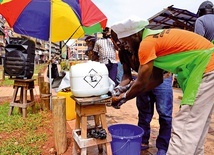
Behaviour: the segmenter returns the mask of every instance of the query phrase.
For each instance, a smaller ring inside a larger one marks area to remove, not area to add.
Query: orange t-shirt
[[[214,47],[214,46],[210,41],[199,35],[193,32],[185,30],[179,29],[167,29],[160,33],[161,34],[147,36],[145,39],[143,39],[140,45],[139,52],[139,60],[141,65],[145,64],[150,61],[153,60],[158,57],[177,53],[187,51],[197,50],[204,49],[209,49]],[[208,71],[214,70],[214,54],[212,54],[211,60],[206,68],[205,72],[210,72]]]

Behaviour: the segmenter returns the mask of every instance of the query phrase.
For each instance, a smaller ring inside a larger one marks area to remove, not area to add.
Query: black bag
[[[61,83],[62,80],[66,74],[65,72],[60,72],[60,73],[59,77],[53,79],[52,84],[52,88],[58,88]]]
[[[59,72],[58,71],[57,64],[54,64],[53,62],[51,69],[51,78],[53,78],[54,79],[59,77]],[[49,67],[48,65],[47,77],[49,78]]]

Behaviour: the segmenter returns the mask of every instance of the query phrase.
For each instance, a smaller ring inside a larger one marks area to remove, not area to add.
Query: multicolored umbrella
[[[85,33],[89,35],[93,33],[101,31],[106,26],[107,20],[106,16],[102,13],[98,7],[90,0],[0,0],[0,13],[7,21],[10,27],[17,33],[28,36],[44,40],[51,42],[57,42],[65,40],[72,38],[79,38],[84,37]],[[49,78],[51,83],[51,63],[49,66]],[[49,46],[49,61],[51,58],[51,46]],[[52,90],[51,84],[50,91]],[[50,106],[51,104],[51,98],[50,100]]]
[[[56,42],[66,40],[71,37],[72,38],[79,38],[84,37],[85,33],[89,35],[96,32],[100,32],[106,26],[107,20],[106,16],[102,13],[98,7],[90,0],[0,0],[0,13],[7,21],[10,27],[13,28],[14,32],[25,35],[44,40],[49,41]]]

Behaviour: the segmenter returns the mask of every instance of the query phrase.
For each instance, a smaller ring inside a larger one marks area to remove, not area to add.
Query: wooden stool
[[[13,84],[14,91],[12,99],[12,103],[11,101],[10,106],[9,113],[7,114],[11,115],[14,107],[19,107],[19,111],[22,112],[24,118],[28,117],[27,116],[27,107],[32,106],[34,112],[35,108],[34,93],[33,94],[34,84],[35,79],[14,79],[14,86]],[[29,90],[30,94],[30,100],[27,99],[27,90]],[[17,100],[17,98],[19,89],[20,87],[20,91],[19,100]]]
[[[94,146],[98,146],[98,147],[100,154],[103,150],[102,144],[103,145],[105,145],[107,155],[112,155],[112,152],[110,143],[112,140],[112,138],[108,130],[105,113],[107,112],[106,109],[106,104],[108,104],[112,102],[111,97],[110,97],[103,99],[99,97],[81,98],[76,98],[78,97],[70,96],[75,100],[76,104],[76,119],[75,130],[73,130],[74,145],[74,149],[76,149],[76,150],[80,148],[81,155],[86,155],[87,153],[87,147]],[[101,125],[101,128],[105,129],[107,133],[107,138],[102,140],[98,139],[92,138],[87,138],[87,131],[90,130],[87,126],[87,117],[89,117],[90,116],[94,116],[95,125],[95,129],[96,128]]]

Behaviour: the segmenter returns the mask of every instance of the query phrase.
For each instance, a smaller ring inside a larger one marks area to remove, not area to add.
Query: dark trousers
[[[115,82],[115,85],[118,85],[117,78],[117,70],[118,64],[116,63],[108,63],[107,65],[106,63],[107,70],[108,68],[109,76],[112,80],[113,81]]]
[[[142,138],[142,143],[147,144],[149,143],[150,134],[151,130],[150,123],[152,119],[154,112],[154,105],[156,102],[156,109],[159,115],[159,123],[160,125],[159,132],[158,136],[156,140],[156,146],[158,149],[162,149],[167,150],[168,148],[170,138],[171,134],[172,120],[173,98],[172,83],[172,77],[168,78],[166,78],[163,83],[151,91],[142,94],[138,96],[137,97],[136,101],[137,103],[137,107],[139,112],[138,117],[139,117],[138,124],[144,131],[144,134]]]

